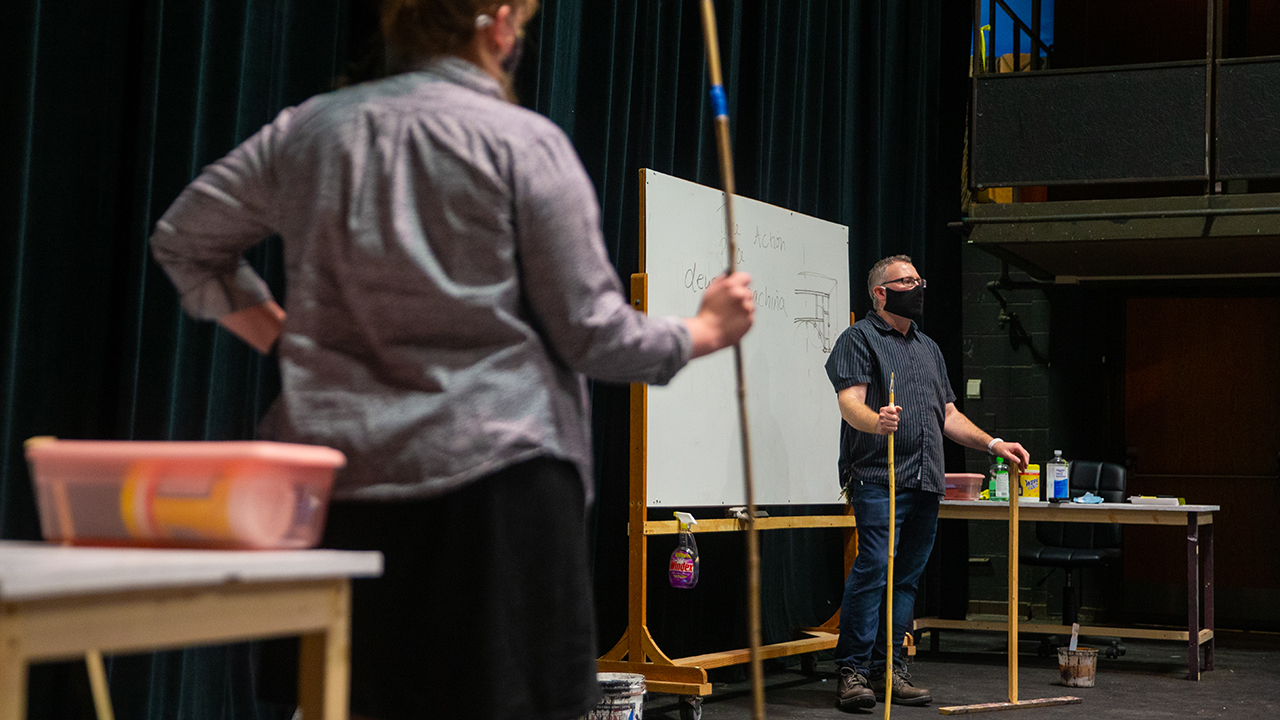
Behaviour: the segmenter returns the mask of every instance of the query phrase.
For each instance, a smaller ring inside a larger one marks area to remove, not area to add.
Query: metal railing
[[[974,75],[984,72],[996,72],[997,56],[995,50],[999,15],[1004,14],[1013,26],[1013,57],[1014,71],[1021,71],[1022,41],[1023,34],[1027,36],[1032,53],[1030,70],[1038,70],[1043,68],[1052,55],[1052,46],[1043,42],[1040,31],[1042,10],[1040,0],[1032,0],[1030,26],[1017,15],[1004,0],[990,0],[986,26],[979,27],[982,10],[982,0],[974,0],[975,35],[974,40]],[[987,29],[991,39],[990,43],[983,43],[980,36],[983,29]],[[980,56],[984,44],[986,52],[985,58]],[[1046,62],[1041,64],[1041,51]],[[1004,12],[998,14],[997,8]]]
[[[1165,133],[1177,131],[1178,142],[1193,143],[1198,148],[1191,171],[1179,164],[1176,170],[1130,175],[1114,172],[1092,177],[991,177],[989,172],[981,182],[976,174],[970,174],[970,187],[1070,184],[1101,182],[1169,182],[1191,180],[1203,183],[1203,195],[1223,193],[1221,179],[1280,178],[1280,153],[1263,154],[1264,149],[1276,147],[1270,118],[1278,116],[1272,104],[1256,128],[1249,125],[1252,97],[1276,75],[1278,56],[1224,58],[1225,0],[1204,0],[1205,30],[1203,55],[1199,59],[1174,62],[1051,70],[1054,48],[1039,37],[1041,0],[1033,0],[1029,22],[1018,16],[1005,0],[992,0],[986,9],[982,0],[973,0],[975,19],[969,155],[969,172],[976,173],[979,164],[974,158],[987,155],[992,130],[978,131],[979,99],[988,104],[1011,99],[1009,92],[1038,93],[1079,86],[1078,77],[1090,73],[1122,83],[1139,74],[1183,68],[1199,75],[1194,91],[1199,101],[1180,115],[1168,115],[1169,108],[1156,102],[1161,112],[1150,112],[1154,128]],[[998,58],[994,38],[1006,23],[1012,24],[1014,40],[1012,69],[1040,71],[995,77]],[[1104,105],[1088,105],[1086,111],[1063,119],[1067,131],[1100,138],[1086,123],[1099,124],[1098,116],[1110,110]],[[1186,72],[1165,81],[1174,84],[1178,94],[1166,96],[1172,102],[1186,95]],[[1265,140],[1257,151],[1243,144],[1241,138],[1257,134]],[[1029,67],[1022,54],[1024,34],[1031,49]],[[982,21],[986,20],[993,42],[984,42]],[[1173,144],[1160,145],[1168,154],[1183,152]],[[1162,156],[1152,152],[1148,166],[1155,168]],[[1225,120],[1228,133],[1219,138],[1219,119]],[[1005,122],[987,114],[987,125]],[[1191,130],[1173,125],[1189,123],[1196,125]],[[1034,155],[1042,147],[1033,144],[1028,151]],[[1232,163],[1219,169],[1223,156]],[[1237,84],[1223,86],[1224,76]],[[1103,94],[1098,101],[1107,101],[1111,97]],[[999,86],[1001,94],[990,91]]]

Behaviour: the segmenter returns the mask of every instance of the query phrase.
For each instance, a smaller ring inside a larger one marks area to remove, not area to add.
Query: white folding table
[[[348,700],[351,578],[382,575],[381,553],[325,550],[269,551],[222,551],[64,547],[38,543],[0,541],[0,720],[26,720],[27,669],[30,663],[81,658],[93,650],[108,653],[137,652],[295,635],[301,636],[299,699],[306,719],[346,720]]]

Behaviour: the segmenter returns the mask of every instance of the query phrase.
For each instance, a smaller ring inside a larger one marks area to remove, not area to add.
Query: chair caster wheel
[[[679,712],[681,720],[701,720],[702,714],[702,704],[703,698],[700,696],[685,696],[680,698],[679,703]]]
[[[1041,639],[1037,648],[1037,655],[1042,658],[1056,657],[1057,653],[1057,640],[1056,636],[1049,636]]]

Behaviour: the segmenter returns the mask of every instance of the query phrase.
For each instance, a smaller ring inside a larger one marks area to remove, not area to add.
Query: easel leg
[[[299,666],[299,699],[303,720],[347,720],[349,703],[350,637],[350,581],[344,580],[336,590],[336,596],[329,626],[325,631],[301,636]]]

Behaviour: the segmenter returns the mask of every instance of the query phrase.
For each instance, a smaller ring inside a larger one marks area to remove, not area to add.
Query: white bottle
[[[1069,465],[1062,457],[1062,450],[1055,450],[1053,459],[1046,463],[1048,485],[1046,489],[1046,496],[1052,499],[1067,499],[1069,495]]]

